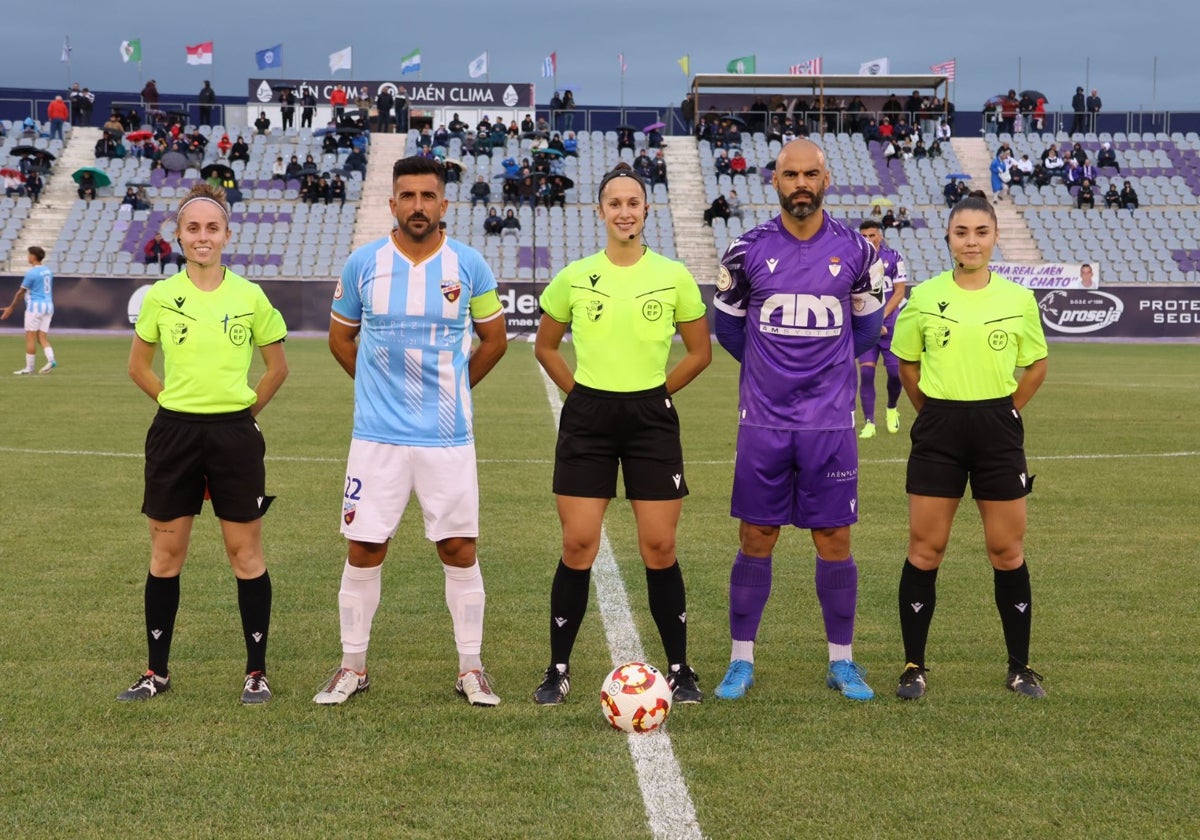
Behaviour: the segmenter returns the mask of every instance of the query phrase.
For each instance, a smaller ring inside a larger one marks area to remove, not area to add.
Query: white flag
[[[488,52],[486,51],[469,63],[468,71],[471,78],[477,78],[486,75],[488,71]]]
[[[887,56],[862,63],[859,70],[859,75],[890,75],[889,60]]]
[[[352,46],[330,54],[329,59],[330,73],[335,72],[340,69],[352,70]]]

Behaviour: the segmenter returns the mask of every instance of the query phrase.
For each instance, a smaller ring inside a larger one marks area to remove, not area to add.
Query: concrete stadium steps
[[[993,204],[1001,232],[1000,247],[1004,262],[1023,263],[1038,263],[1043,261],[1043,256],[1024,218],[1023,212],[1014,207],[1011,198]],[[989,168],[993,157],[983,138],[952,138],[951,144],[964,172],[972,176],[972,188],[981,190],[991,197],[991,174]]]
[[[361,199],[356,217],[353,244],[354,249],[380,238],[390,235],[394,224],[389,207],[392,182],[391,173],[394,162],[405,156],[407,135],[396,133],[372,133],[366,175]]]
[[[691,134],[667,137],[664,153],[668,169],[669,204],[675,235],[676,250],[678,257],[688,268],[699,284],[715,284],[718,268],[718,257],[712,229],[703,224],[703,213],[707,207],[697,141]]]
[[[66,134],[64,147],[54,165],[52,177],[47,179],[39,201],[27,219],[11,252],[7,267],[9,271],[22,274],[28,269],[27,248],[38,245],[47,251],[47,263],[54,260],[53,245],[59,238],[69,213],[77,198],[77,186],[70,175],[81,167],[93,165],[95,161],[94,148],[101,135],[100,128],[74,127]]]

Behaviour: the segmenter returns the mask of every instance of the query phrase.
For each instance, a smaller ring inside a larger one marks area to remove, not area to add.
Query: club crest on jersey
[[[833,277],[837,277],[841,270],[841,261],[839,257],[830,257],[828,268],[830,273]]]
[[[181,345],[187,339],[188,329],[187,325],[182,323],[176,323],[171,329],[171,338],[174,344]]]
[[[356,512],[356,504],[347,502],[343,506],[343,519],[346,525],[350,525],[354,520]]]
[[[727,291],[733,287],[733,279],[727,267],[722,264],[719,268],[716,283],[717,291]]]
[[[451,303],[456,302],[461,294],[461,283],[456,279],[451,280],[443,280],[440,287],[442,295]]]

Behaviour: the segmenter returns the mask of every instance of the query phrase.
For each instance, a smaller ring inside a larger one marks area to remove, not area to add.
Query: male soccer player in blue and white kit
[[[478,251],[447,237],[438,225],[448,205],[444,192],[444,168],[434,160],[412,157],[395,162],[390,207],[398,225],[389,237],[362,246],[350,256],[335,291],[329,335],[332,354],[355,381],[354,425],[346,474],[341,529],[349,544],[339,595],[343,662],[313,702],[333,706],[368,688],[366,658],[371,626],[381,596],[381,567],[410,496],[415,491],[424,516],[426,537],[435,543],[445,574],[445,597],[452,619],[459,662],[456,690],[473,705],[494,706],[500,703],[481,662],[485,594],[476,554],[479,511],[471,390],[495,365],[506,350],[506,326],[494,275]],[[480,342],[472,352],[472,332]]]
[[[42,264],[46,253],[41,247],[33,246],[28,249],[28,261],[31,267],[24,277],[10,305],[0,310],[0,321],[9,318],[22,296],[26,297],[24,322],[25,336],[25,366],[13,373],[17,375],[34,374],[37,344],[41,345],[47,361],[38,372],[45,373],[57,367],[54,351],[48,340],[48,332],[54,311],[53,298],[53,274],[50,269]]]
[[[881,265],[872,245],[850,228],[827,215],[820,207],[830,179],[821,148],[806,139],[788,143],[779,154],[773,180],[783,213],[738,237],[728,248],[721,264],[715,300],[717,340],[742,364],[739,385],[739,425],[731,511],[740,521],[740,549],[732,567],[730,589],[731,666],[715,693],[720,699],[740,699],[754,682],[754,641],[771,588],[772,552],[784,524],[810,529],[816,552],[816,590],[822,609],[830,656],[826,684],[853,700],[868,700],[874,696],[851,652],[859,575],[850,550],[850,525],[857,520],[857,448],[854,427],[856,387],[855,357],[878,341],[882,314]]]
[[[877,432],[874,421],[876,397],[875,388],[875,375],[878,359],[882,356],[887,374],[886,428],[890,434],[897,434],[900,428],[898,402],[902,389],[899,373],[899,360],[891,351],[892,335],[898,314],[904,303],[908,277],[905,263],[901,254],[885,244],[882,226],[874,219],[868,219],[859,224],[859,233],[875,247],[884,268],[882,292],[885,300],[880,338],[877,346],[868,350],[858,358],[860,399],[865,423],[858,437],[865,439],[873,438]]]

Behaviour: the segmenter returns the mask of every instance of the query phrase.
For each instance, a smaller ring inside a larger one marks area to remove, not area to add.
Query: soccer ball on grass
[[[600,694],[602,716],[615,729],[631,733],[644,733],[653,731],[666,720],[672,706],[672,692],[665,675],[652,666],[642,662],[630,662],[617,667],[605,678]]]

